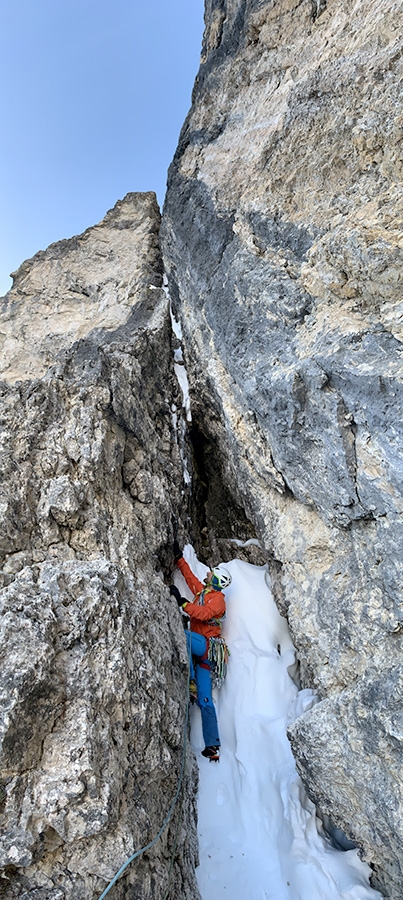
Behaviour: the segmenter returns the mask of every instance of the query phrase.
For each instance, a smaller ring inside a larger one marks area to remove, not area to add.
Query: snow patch
[[[180,386],[181,388],[183,399],[183,405],[185,412],[187,422],[191,422],[192,420],[190,404],[189,389],[188,377],[187,374],[186,369],[183,363],[174,362],[174,370]]]
[[[190,402],[188,377],[184,363],[182,347],[178,347],[174,352],[174,369],[182,394],[182,406],[185,412],[186,421],[179,416],[174,403],[171,408],[173,428],[178,437],[178,444],[182,465],[184,482],[187,486],[191,484],[191,478],[187,464],[185,436],[186,434],[186,424],[192,421]],[[182,340],[182,331],[180,323],[175,318],[173,313],[166,275],[164,273],[163,280],[163,289],[169,302],[169,306],[172,330],[178,340]]]
[[[188,377],[184,363],[182,346],[174,351],[174,367],[175,373],[182,391],[183,399],[183,406],[185,410],[186,418],[188,422],[192,421],[190,405],[189,388]],[[163,283],[163,289],[169,301],[171,324],[173,332],[180,342],[182,339],[182,330],[180,322],[174,316],[166,277],[164,274]]]
[[[241,547],[256,546],[262,549],[262,545],[260,541],[256,539],[252,538],[245,541],[240,540],[240,539],[233,538],[229,540],[229,542],[234,544],[237,546]]]
[[[239,560],[224,563],[232,575],[232,583],[226,592],[227,612],[223,632],[231,653],[226,681],[215,697],[222,745],[220,763],[210,763],[200,755],[203,744],[199,709],[191,709],[191,739],[199,764],[199,825],[200,865],[197,871],[199,887],[203,900],[315,900],[382,900],[382,895],[369,886],[370,868],[359,859],[357,850],[338,851],[330,842],[298,775],[286,732],[287,725],[316,702],[316,695],[310,690],[299,691],[286,670],[295,661],[295,652],[285,619],[280,615],[270,592],[267,566],[258,567]],[[203,580],[208,568],[198,561],[192,547],[188,545],[183,553],[196,576]],[[176,575],[183,596],[191,598],[182,576]]]

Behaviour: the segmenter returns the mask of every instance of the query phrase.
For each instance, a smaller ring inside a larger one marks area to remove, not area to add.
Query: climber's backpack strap
[[[212,592],[213,588],[208,584],[206,587],[195,595],[193,603],[194,601],[198,605],[204,605],[205,598],[208,593]],[[225,611],[221,617],[213,617],[206,623],[209,625],[214,625],[220,628],[222,627],[222,623],[226,615]]]

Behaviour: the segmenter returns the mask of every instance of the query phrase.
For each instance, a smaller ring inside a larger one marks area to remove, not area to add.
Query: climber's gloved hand
[[[176,585],[172,584],[171,584],[169,588],[170,593],[176,600],[179,606],[181,603],[181,596],[179,590]]]
[[[183,607],[188,601],[183,597],[181,595],[178,588],[174,585],[170,585],[170,594],[175,598],[177,602],[179,607]]]
[[[182,557],[182,551],[178,542],[176,538],[175,538],[173,542],[173,554],[175,563],[177,563]]]

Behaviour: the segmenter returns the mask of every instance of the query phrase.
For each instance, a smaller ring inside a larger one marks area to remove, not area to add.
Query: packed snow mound
[[[271,594],[267,567],[255,567],[238,559],[225,564],[232,574],[232,584],[226,592],[227,614],[222,631],[231,653],[227,677],[221,690],[214,693],[221,738],[221,758],[219,763],[211,763],[199,755],[203,745],[199,709],[193,708],[191,714],[191,740],[199,762],[199,828],[200,864],[197,874],[202,900],[222,900],[227,896],[233,900],[382,900],[381,894],[370,887],[368,866],[359,859],[357,850],[339,851],[329,841],[299,778],[286,733],[286,726],[316,701],[310,690],[298,691],[287,670],[295,663],[295,652],[285,619],[280,616]],[[184,555],[196,575],[202,580],[208,570],[197,559],[192,548],[187,545]],[[182,578],[177,577],[181,592],[190,597]]]

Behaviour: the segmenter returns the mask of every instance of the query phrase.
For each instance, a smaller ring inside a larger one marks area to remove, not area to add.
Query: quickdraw
[[[211,667],[212,687],[222,688],[221,687],[226,675],[230,652],[223,638],[219,637],[209,637],[208,659]]]

